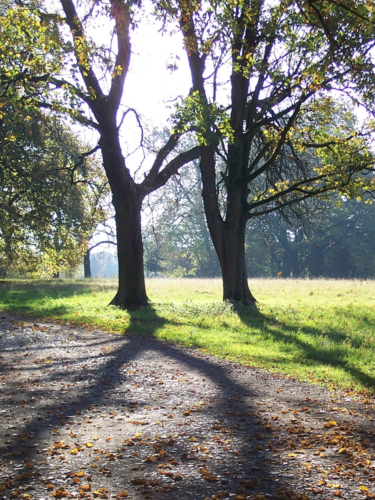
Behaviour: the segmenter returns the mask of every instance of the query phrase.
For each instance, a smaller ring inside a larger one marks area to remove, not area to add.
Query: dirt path
[[[299,383],[211,357],[198,352],[144,338],[121,337],[94,330],[16,317],[3,312],[0,324],[0,445],[0,499],[101,498],[156,499],[296,499],[375,498],[375,429],[373,401],[356,401],[350,396]]]

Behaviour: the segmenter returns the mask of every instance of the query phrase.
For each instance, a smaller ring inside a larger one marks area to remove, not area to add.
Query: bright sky
[[[138,110],[143,115],[150,118],[155,126],[163,123],[170,114],[170,110],[166,109],[167,101],[180,96],[186,97],[191,86],[191,81],[186,56],[182,47],[182,38],[180,34],[168,35],[159,32],[160,27],[151,18],[140,24],[136,30],[131,34],[132,52],[130,68],[126,81],[123,103]],[[178,62],[178,70],[173,72],[166,68],[167,64],[175,61]],[[180,59],[176,61],[176,54]]]
[[[129,108],[134,108],[141,117],[145,132],[150,131],[154,128],[162,128],[168,124],[168,119],[173,109],[173,102],[168,102],[180,96],[187,97],[191,84],[190,74],[186,55],[183,49],[181,34],[170,35],[159,32],[161,26],[151,18],[144,19],[131,34],[132,53],[130,67],[126,79],[122,104],[122,112]],[[132,114],[129,114],[121,129],[122,144],[124,153],[135,150],[139,143],[139,135],[137,125]],[[126,159],[127,165],[133,171],[137,169],[142,158],[141,152],[139,151]],[[104,251],[114,253],[116,247],[103,245],[94,249],[93,253]],[[171,72],[166,66],[175,61],[179,70]],[[99,235],[94,241],[102,239]],[[150,165],[151,159],[144,166]]]

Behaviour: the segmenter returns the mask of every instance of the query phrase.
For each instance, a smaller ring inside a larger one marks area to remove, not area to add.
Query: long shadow
[[[322,331],[316,328],[304,326],[303,328],[293,326],[277,319],[271,318],[254,309],[236,305],[235,310],[243,323],[252,328],[256,327],[262,329],[262,336],[268,336],[278,341],[284,342],[285,346],[291,345],[297,346],[302,353],[303,357],[298,360],[298,363],[313,367],[312,363],[335,367],[339,366],[353,378],[373,391],[375,387],[375,377],[350,364],[345,357],[346,353],[344,348],[336,345],[333,353],[332,348],[327,348],[323,345],[318,348],[309,343],[302,340],[298,334],[299,331],[312,337],[321,337]],[[342,342],[347,339],[347,335],[344,331],[330,330],[324,332],[324,336],[333,340],[337,344],[338,340]]]
[[[160,356],[160,364],[166,359],[183,365],[192,377],[196,375],[194,389],[198,398],[206,396],[206,410],[193,409],[183,429],[200,434],[199,445],[214,427],[217,434],[226,433],[227,440],[232,440],[233,452],[226,450],[221,461],[192,458],[190,442],[176,442],[173,449],[185,469],[207,468],[221,479],[221,484],[187,477],[177,486],[184,489],[184,494],[177,494],[175,490],[154,493],[154,498],[170,499],[207,497],[221,489],[239,493],[248,479],[256,475],[260,483],[258,488],[254,482],[252,492],[273,493],[278,485],[269,481],[269,476],[279,464],[272,466],[272,452],[265,442],[272,438],[272,431],[260,431],[260,412],[250,399],[264,395],[262,374],[253,376],[254,385],[249,386],[234,379],[229,363],[215,361],[208,356],[164,342],[157,341],[153,338],[157,331],[171,321],[158,315],[155,307],[149,306],[145,311],[130,313],[128,332],[144,332],[147,336],[141,337],[130,333],[126,337],[112,336],[98,332],[92,335],[87,354],[80,354],[81,346],[69,344],[64,349],[77,352],[75,360],[52,360],[51,365],[34,365],[33,370],[38,373],[38,382],[45,385],[65,380],[67,384],[82,381],[88,382],[88,387],[71,390],[73,396],[70,401],[62,398],[50,404],[49,387],[37,386],[23,408],[35,406],[34,410],[29,412],[27,421],[21,421],[21,410],[18,420],[17,441],[10,439],[0,447],[0,457],[5,457],[6,467],[17,467],[18,480],[13,482],[13,486],[39,480],[27,463],[37,462],[43,452],[42,444],[45,439],[51,440],[51,428],[58,442],[59,431],[79,414],[86,415],[90,413],[90,407],[104,407],[109,403],[116,408],[134,408],[143,409],[148,406],[168,407],[167,402],[158,401],[158,393],[129,392],[122,388],[130,379],[123,369],[140,359],[148,359],[147,354]],[[359,380],[367,380],[368,375],[347,365],[342,355],[336,360],[329,360],[329,350],[315,348],[298,338],[296,328],[278,321],[278,329],[273,328],[270,320],[258,312],[244,308],[237,308],[237,313],[246,325],[261,327],[264,333],[284,342],[296,344],[305,354],[307,359],[322,363],[322,356],[330,364],[340,364]],[[134,457],[129,456],[117,467],[112,480],[118,491],[130,489],[126,477],[134,463]],[[22,390],[16,380],[6,389],[9,393],[7,401],[9,415],[14,418],[16,411],[14,404]],[[105,347],[111,343],[111,351],[102,353],[100,359],[104,362],[97,364],[98,354],[90,353],[90,349]],[[182,401],[192,399],[182,384],[176,392]],[[2,374],[17,373],[13,368],[4,366]],[[303,329],[311,335],[321,335],[315,328]],[[46,349],[30,346],[44,356]],[[83,372],[78,371],[79,364],[84,362],[87,366]],[[150,433],[151,427],[147,427],[143,434]],[[166,395],[173,397],[174,393],[172,389]],[[205,386],[202,377],[211,383]],[[133,495],[138,495],[138,491],[133,488]],[[373,384],[374,378],[370,377],[368,382]],[[143,369],[147,371],[149,367],[145,364]]]
[[[177,486],[185,492],[177,495],[175,489],[154,494],[154,498],[170,499],[181,498],[200,498],[221,490],[242,492],[247,479],[256,474],[259,483],[251,484],[254,492],[260,491],[272,493],[277,486],[269,483],[270,466],[267,447],[261,446],[264,442],[260,432],[257,408],[252,406],[250,398],[258,396],[257,388],[247,386],[236,381],[228,371],[228,364],[221,365],[204,356],[151,338],[168,320],[159,316],[153,307],[149,306],[146,313],[142,310],[142,317],[146,319],[144,327],[148,337],[129,335],[125,337],[112,337],[107,341],[102,339],[100,332],[92,338],[93,346],[110,343],[113,350],[103,355],[105,360],[100,366],[95,365],[96,355],[87,354],[84,358],[87,367],[82,375],[77,372],[76,365],[83,360],[79,355],[74,361],[53,361],[51,365],[35,366],[39,374],[38,382],[46,385],[60,379],[72,384],[81,375],[92,384],[86,390],[78,389],[82,393],[80,398],[73,390],[73,400],[62,403],[62,398],[50,404],[49,387],[39,388],[33,392],[33,399],[25,403],[34,406],[33,413],[29,412],[29,420],[22,422],[20,413],[18,420],[17,441],[3,444],[0,448],[0,455],[17,467],[17,478],[12,480],[11,487],[27,484],[31,477],[34,482],[37,478],[29,464],[37,461],[42,449],[41,442],[51,440],[50,431],[58,438],[60,429],[79,414],[85,415],[88,408],[105,406],[110,398],[112,406],[125,407],[136,404],[139,409],[152,403],[161,406],[156,396],[141,394],[133,396],[121,390],[121,386],[127,379],[123,366],[134,362],[149,352],[160,357],[160,363],[167,359],[184,366],[190,373],[198,377],[194,389],[197,393],[197,399],[212,396],[206,410],[200,411],[196,408],[191,415],[192,420],[186,427],[194,426],[195,432],[201,433],[201,441],[215,427],[215,433],[224,432],[233,444],[226,445],[229,455],[218,461],[200,457],[199,461],[190,455],[191,442],[183,442],[175,444],[174,452],[181,458],[183,466],[203,470],[207,465],[212,473],[222,478],[220,486],[207,480],[187,478]],[[113,481],[117,489],[129,489],[129,483],[123,478],[132,463],[122,463]],[[13,391],[15,400],[7,399],[10,417],[15,417],[14,404],[20,389],[15,380],[14,385],[8,387],[9,393]],[[132,312],[128,331],[139,330],[140,313]],[[209,392],[202,377],[211,382]],[[183,390],[179,387],[179,399],[184,400]],[[69,350],[76,347],[68,345],[64,349]],[[173,396],[173,390],[166,393]]]

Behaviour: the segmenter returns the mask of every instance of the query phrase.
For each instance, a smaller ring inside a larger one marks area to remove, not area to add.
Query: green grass
[[[285,280],[250,280],[250,287],[258,302],[258,311],[221,302],[221,280],[175,279],[161,279],[147,281],[147,290],[153,305],[131,313],[107,306],[115,292],[115,282],[105,280],[82,281],[78,280],[22,281],[0,282],[0,310],[9,310],[73,322],[99,325],[116,332],[138,335],[147,335],[176,342],[245,364],[259,367],[311,382],[327,384],[357,391],[368,390],[375,394],[375,281]]]

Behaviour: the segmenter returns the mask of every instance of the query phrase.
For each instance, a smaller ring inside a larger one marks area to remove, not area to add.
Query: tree
[[[100,165],[91,158],[86,157],[84,147],[70,129],[56,118],[39,111],[26,113],[24,108],[9,104],[2,108],[0,127],[0,267],[12,272],[39,274],[50,276],[64,269],[76,266],[82,255],[89,236],[105,215],[101,201],[106,192],[106,182],[102,175]]]
[[[161,272],[167,276],[192,277],[214,277],[220,275],[220,269],[210,237],[204,214],[204,209],[201,195],[202,185],[198,161],[191,166],[186,166],[165,186],[148,201],[146,208],[148,221],[144,231],[144,237],[146,253],[146,266],[149,271],[154,273]]]
[[[310,23],[297,1],[264,2],[260,0],[212,1],[208,2],[175,0],[158,1],[159,14],[177,25],[182,33],[192,80],[191,95],[177,108],[176,119],[187,130],[192,130],[201,149],[200,169],[202,174],[204,206],[209,230],[220,262],[223,278],[223,298],[252,304],[255,300],[248,287],[245,259],[245,243],[246,225],[249,220],[333,191],[343,192],[351,196],[360,190],[373,189],[373,180],[364,176],[373,170],[374,158],[370,148],[372,125],[361,127],[357,124],[349,102],[343,103],[336,100],[334,92],[350,96],[362,71],[362,81],[373,72],[370,50],[373,45],[371,38],[358,28],[358,19],[346,9],[337,8],[330,20],[340,43],[330,43],[323,25]],[[365,2],[356,2],[356,8],[366,12]]]
[[[372,200],[367,196],[365,201],[351,200],[338,198],[334,201],[307,200],[310,207],[302,214],[287,213],[287,218],[276,211],[266,215],[250,226],[247,231],[247,259],[251,258],[253,276],[258,276],[305,277],[316,278],[320,277],[331,278],[373,278],[375,274],[375,261],[374,257],[375,241],[374,217],[375,205],[368,203]],[[258,253],[249,255],[248,248]],[[258,252],[263,243],[263,255]]]
[[[43,26],[46,22],[57,43],[52,48],[57,54],[56,65],[24,65],[22,61],[25,57],[21,52],[20,42],[27,60],[32,62],[35,52],[49,53],[51,46],[36,49],[25,36],[17,31],[23,23],[14,32],[9,21],[3,23],[7,29],[3,31],[4,52],[11,51],[15,56],[17,64],[12,61],[5,61],[1,76],[2,84],[14,92],[19,89],[21,94],[27,96],[28,102],[68,115],[77,121],[96,130],[99,136],[98,144],[102,154],[103,164],[111,190],[116,222],[119,269],[119,284],[117,293],[111,303],[124,308],[136,308],[148,303],[145,287],[143,265],[143,248],[141,230],[141,206],[145,197],[163,185],[181,166],[198,157],[199,147],[177,154],[165,164],[178,144],[183,132],[174,132],[156,154],[154,162],[142,181],[137,183],[125,163],[120,142],[120,128],[126,115],[130,110],[118,116],[131,54],[129,30],[131,22],[131,5],[123,0],[110,0],[108,5],[98,2],[91,5],[76,7],[73,0],[61,0],[62,15],[54,15],[34,10],[27,13],[34,23]],[[114,44],[106,47],[98,46],[89,35],[90,23],[102,15],[112,30]],[[70,39],[64,39],[64,31],[53,31],[59,24],[70,31]],[[18,10],[7,12],[7,18],[22,16]],[[8,62],[12,68],[8,72]],[[71,76],[64,77],[70,72]]]
[[[100,245],[106,244],[109,245],[116,245],[116,242],[112,240],[104,240],[93,244],[88,246],[88,247],[84,255],[84,259],[83,263],[84,267],[84,276],[87,280],[88,279],[92,277],[91,271],[91,267],[90,256],[92,250],[96,248]]]

